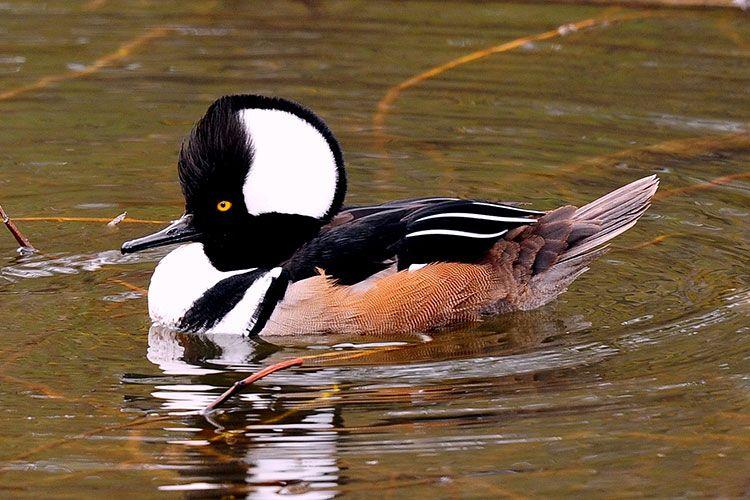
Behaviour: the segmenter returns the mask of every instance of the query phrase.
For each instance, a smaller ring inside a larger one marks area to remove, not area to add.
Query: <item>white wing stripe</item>
[[[507,229],[493,234],[485,234],[461,231],[453,230],[425,230],[407,234],[406,238],[414,237],[418,236],[437,235],[458,236],[472,238],[480,238],[482,239],[499,237],[507,232]]]
[[[418,219],[414,221],[415,223],[429,219],[440,218],[453,217],[475,219],[493,221],[514,223],[517,222],[532,224],[536,222],[536,219],[532,219],[516,217],[506,217],[467,213],[457,213],[442,213],[426,216]]]
[[[532,214],[543,214],[547,212],[533,210],[529,210],[517,207],[507,205],[497,204],[482,202],[472,202],[472,204],[482,206],[487,206],[491,207],[500,208]]]

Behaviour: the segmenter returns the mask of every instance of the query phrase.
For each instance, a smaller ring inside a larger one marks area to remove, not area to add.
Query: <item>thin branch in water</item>
[[[5,373],[7,372],[6,368],[17,360],[25,356],[36,349],[39,345],[55,335],[57,334],[53,329],[43,334],[31,338],[15,350],[10,349],[10,348],[0,352],[0,373]]]
[[[151,28],[141,35],[130,40],[122,44],[117,50],[99,58],[89,65],[78,71],[70,71],[66,73],[45,76],[33,83],[5,91],[0,93],[0,101],[13,99],[20,95],[49,87],[51,85],[61,82],[89,76],[131,55],[134,51],[139,49],[153,40],[159,38],[166,36],[172,29],[164,26],[159,26]]]
[[[0,207],[0,217],[20,246],[19,251],[20,253],[25,254],[35,253],[37,251],[28,239],[18,228],[1,206]]]
[[[747,0],[547,0],[551,3],[575,5],[597,5],[602,4],[633,8],[692,8],[713,9],[726,8],[747,10]]]
[[[522,47],[528,43],[542,41],[558,37],[589,28],[608,25],[617,22],[623,22],[657,16],[654,12],[647,11],[629,14],[615,15],[605,15],[564,24],[554,29],[533,35],[523,37],[504,43],[476,51],[431,68],[390,87],[377,104],[372,120],[375,136],[376,148],[381,151],[385,151],[386,139],[385,132],[386,118],[395,103],[404,91],[455,68],[491,55],[510,51]]]
[[[107,224],[108,227],[114,227],[124,220],[127,216],[127,211],[125,211],[114,218],[109,222]]]
[[[353,353],[342,353],[338,352],[292,358],[269,366],[257,372],[246,378],[236,382],[228,389],[205,408],[202,412],[205,415],[209,413],[223,404],[230,398],[243,390],[245,386],[249,385],[275,372],[295,366],[302,366],[304,362],[317,364],[322,361],[344,361],[387,351],[403,349],[402,345],[397,347],[386,347],[375,350],[367,350],[357,351]]]
[[[649,241],[640,243],[632,246],[624,247],[616,247],[612,249],[615,251],[626,251],[639,250],[651,246],[660,244],[669,238],[677,236],[682,236],[681,232],[680,233],[663,234],[656,237]]]
[[[26,450],[16,455],[8,457],[4,457],[3,461],[10,462],[22,460],[26,459],[38,453],[59,447],[68,443],[80,441],[80,440],[106,432],[114,430],[125,429],[147,425],[151,423],[172,420],[176,417],[172,415],[155,416],[147,415],[121,424],[117,424],[98,427],[82,433],[42,444],[34,448]]]
[[[55,399],[59,399],[67,401],[72,401],[69,398],[41,383],[30,381],[3,373],[0,373],[0,380],[5,384],[13,384],[22,386],[39,393],[49,398]]]
[[[43,217],[29,217],[15,218],[19,221],[42,222],[74,222],[107,223],[111,223],[113,219],[96,217]],[[148,224],[161,225],[166,224],[170,221],[156,220],[150,220],[130,218],[125,218],[117,223],[130,224]]]
[[[103,6],[106,2],[106,0],[90,0],[90,1],[86,3],[83,7],[83,11],[90,12],[96,10]]]
[[[573,193],[562,180],[566,178],[577,179],[575,175],[580,171],[610,170],[618,164],[623,162],[642,163],[659,163],[673,161],[677,159],[694,160],[707,155],[721,153],[745,152],[750,150],[750,135],[746,132],[686,138],[667,141],[643,147],[622,150],[612,153],[587,159],[559,167],[551,181],[560,193],[572,196]],[[745,172],[717,178],[711,181],[691,186],[658,192],[654,198],[654,202],[674,195],[697,190],[711,189],[717,186],[735,179],[747,177],[749,173]],[[504,177],[504,181],[512,184],[524,174],[516,173]]]
[[[108,281],[115,283],[124,287],[130,290],[141,294],[145,296],[148,294],[148,290],[142,287],[133,284],[121,279],[111,278]]]
[[[750,178],[750,171],[717,177],[707,181],[685,187],[664,191],[654,196],[654,201],[660,200],[677,195],[681,195],[704,190],[712,189],[719,186],[727,184],[734,180],[741,179]]]
[[[297,357],[271,365],[243,379],[236,382],[228,389],[205,408],[202,412],[204,415],[214,410],[220,406],[230,398],[243,390],[247,386],[275,372],[295,366],[302,366],[304,359]]]

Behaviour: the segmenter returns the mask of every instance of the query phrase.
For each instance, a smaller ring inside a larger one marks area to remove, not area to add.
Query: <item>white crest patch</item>
[[[248,212],[253,215],[272,212],[303,215],[320,218],[328,211],[335,197],[338,176],[335,158],[326,139],[312,124],[289,112],[272,109],[246,109],[239,112],[246,131],[254,147],[254,158],[243,187],[243,193]]]
[[[149,314],[153,322],[161,325],[174,328],[194,302],[208,290],[221,280],[231,276],[249,271],[250,269],[222,272],[216,269],[211,263],[204,251],[202,243],[191,243],[179,247],[171,252],[159,262],[153,274],[149,288],[148,297]]]

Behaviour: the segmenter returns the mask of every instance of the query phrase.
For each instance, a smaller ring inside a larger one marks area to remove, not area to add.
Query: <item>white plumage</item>
[[[181,319],[194,303],[207,291],[223,279],[253,270],[249,269],[221,272],[212,265],[205,253],[201,243],[192,243],[176,248],[160,261],[154,272],[149,288],[149,314],[154,323],[171,328],[177,327]],[[252,314],[262,300],[273,278],[279,276],[280,268],[275,268],[264,275],[250,286],[241,300],[223,319],[205,333],[242,333],[250,327]]]
[[[335,157],[323,135],[312,124],[289,112],[273,109],[245,109],[239,112],[254,151],[254,157],[243,187],[243,193],[248,212],[253,215],[272,212],[305,215],[320,219],[327,213],[335,197],[337,182],[337,167]]]

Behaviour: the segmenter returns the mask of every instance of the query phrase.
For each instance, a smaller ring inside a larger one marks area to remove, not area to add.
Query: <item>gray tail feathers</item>
[[[635,181],[612,192],[576,210],[572,217],[574,223],[596,223],[599,227],[598,231],[574,243],[559,259],[558,263],[584,256],[592,252],[608,241],[626,231],[635,225],[638,220],[649,207],[653,196],[658,188],[659,179],[653,175]]]
[[[538,300],[534,307],[550,301],[565,290],[576,278],[588,270],[589,264],[608,250],[605,243],[633,227],[649,206],[659,184],[659,179],[653,175],[633,182],[614,191],[574,211],[570,217],[571,231],[567,240],[567,248],[559,254],[554,264],[532,278],[530,285],[533,294]]]

